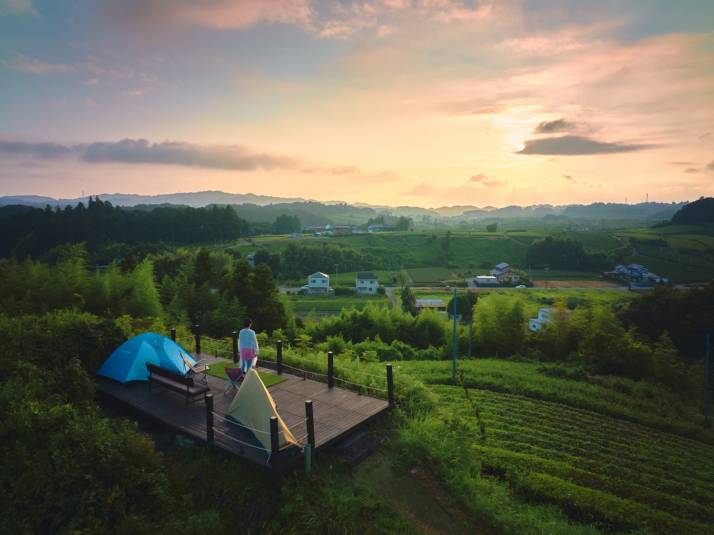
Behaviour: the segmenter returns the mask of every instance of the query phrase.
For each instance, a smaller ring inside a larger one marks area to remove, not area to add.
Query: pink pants
[[[244,373],[246,373],[256,364],[257,360],[257,354],[253,348],[241,348],[240,353],[240,366]]]

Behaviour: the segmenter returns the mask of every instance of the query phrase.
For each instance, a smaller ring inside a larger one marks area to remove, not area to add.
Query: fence
[[[341,386],[348,389],[355,390],[360,394],[365,393],[371,393],[377,396],[386,398],[391,406],[395,404],[393,368],[391,364],[386,364],[386,375],[382,376],[374,373],[343,366],[335,366],[334,352],[327,351],[326,373],[322,373],[322,368],[318,363],[300,359],[294,356],[290,357],[292,364],[288,364],[284,357],[282,340],[277,340],[275,348],[275,359],[265,354],[261,355],[261,365],[275,370],[278,375],[282,375],[284,371],[303,378],[327,383],[328,388],[333,388],[336,382]],[[217,339],[201,335],[199,325],[193,325],[193,340],[187,339],[178,340],[188,347],[192,340],[196,355],[204,354],[221,358],[232,359],[234,363],[238,363],[238,333],[233,330],[231,339]],[[172,328],[171,333],[172,339],[176,341],[176,330]]]

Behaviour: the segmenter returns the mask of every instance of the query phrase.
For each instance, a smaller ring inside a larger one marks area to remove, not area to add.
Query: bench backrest
[[[194,386],[194,381],[192,377],[187,377],[162,368],[151,363],[147,363],[147,368],[152,375],[156,375],[165,377],[170,379],[176,382],[179,382],[188,386]]]

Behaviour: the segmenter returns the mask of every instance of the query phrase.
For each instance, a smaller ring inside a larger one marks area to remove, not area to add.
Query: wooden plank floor
[[[306,444],[305,400],[313,400],[316,450],[326,447],[389,408],[387,401],[337,387],[330,389],[323,383],[284,373],[286,380],[268,388],[276,403],[278,412],[297,440],[302,444]],[[97,388],[100,393],[116,400],[193,438],[204,441],[206,437],[206,411],[202,399],[186,407],[184,396],[155,385],[151,390],[146,382],[135,382],[124,385],[108,379],[97,377]],[[269,456],[251,434],[222,418],[235,394],[234,390],[224,395],[226,381],[209,375],[208,383],[214,398],[214,411],[218,416],[214,418],[215,443],[219,448],[262,465],[266,465]],[[298,447],[282,453],[281,455],[300,455]],[[261,372],[275,373],[271,370],[259,368]]]

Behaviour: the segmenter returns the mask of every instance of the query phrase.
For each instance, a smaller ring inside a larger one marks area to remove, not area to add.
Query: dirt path
[[[385,294],[388,298],[389,299],[391,304],[393,308],[398,308],[398,302],[396,297],[394,293],[395,288],[393,287],[385,287]]]
[[[438,482],[426,471],[417,467],[406,473],[400,473],[393,471],[384,455],[376,453],[360,465],[358,478],[363,479],[376,494],[397,510],[401,516],[413,524],[419,532],[429,535],[443,534],[456,535],[478,534],[485,531],[469,522],[467,515],[462,511],[454,499],[449,496]]]

